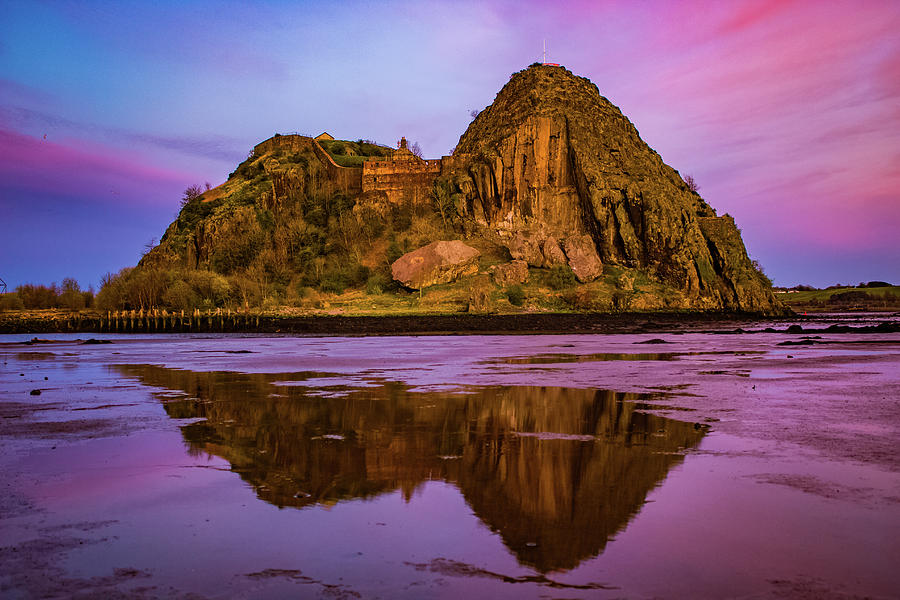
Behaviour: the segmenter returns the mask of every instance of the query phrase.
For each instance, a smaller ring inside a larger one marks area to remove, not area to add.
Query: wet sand
[[[753,334],[661,331],[609,335],[477,336],[428,337],[102,336],[113,343],[84,345],[63,334],[48,343],[24,344],[31,336],[0,337],[0,468],[4,474],[0,503],[0,594],[4,597],[325,597],[778,598],[898,597],[900,555],[900,334],[828,329],[834,324],[871,327],[885,318],[864,316],[853,322],[820,321],[813,332],[786,333],[786,323],[747,323]]]

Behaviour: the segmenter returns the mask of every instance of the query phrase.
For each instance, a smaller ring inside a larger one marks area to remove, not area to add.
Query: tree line
[[[92,285],[83,290],[74,278],[65,278],[60,285],[53,283],[49,285],[33,284],[26,284],[20,285],[12,292],[0,295],[0,310],[64,309],[69,310],[78,310],[94,307],[94,291]]]

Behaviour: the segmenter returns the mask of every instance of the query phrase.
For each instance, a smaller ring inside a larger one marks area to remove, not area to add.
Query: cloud
[[[0,128],[0,177],[4,182],[4,195],[11,195],[15,189],[16,196],[27,199],[28,192],[49,193],[76,198],[83,202],[118,202],[125,199],[140,203],[153,203],[174,202],[172,194],[194,179],[190,174],[151,166],[137,156],[123,154],[120,150],[98,146],[80,140],[67,140],[61,143],[40,139]]]
[[[15,106],[0,106],[0,125],[4,124],[11,129],[28,130],[43,135],[52,133],[51,138],[74,136],[100,138],[110,142],[136,144],[166,150],[173,150],[183,154],[232,163],[242,159],[244,153],[236,149],[243,145],[237,138],[219,135],[191,136],[168,136],[75,121],[52,113]]]

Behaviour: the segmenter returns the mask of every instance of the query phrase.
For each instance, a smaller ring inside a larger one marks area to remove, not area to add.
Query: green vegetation
[[[547,283],[552,289],[557,290],[571,287],[577,284],[577,280],[573,271],[568,265],[554,265],[549,271],[547,278]]]
[[[607,264],[602,279],[581,285],[568,265],[557,265],[550,269],[530,269],[526,283],[500,287],[486,274],[491,266],[512,260],[505,243],[478,233],[468,214],[463,188],[471,183],[462,175],[436,178],[426,192],[396,200],[377,193],[353,194],[340,187],[311,147],[301,144],[298,151],[282,148],[259,155],[251,155],[237,167],[226,182],[215,188],[192,186],[184,191],[179,214],[157,245],[142,258],[137,267],[107,275],[93,305],[100,310],[166,309],[173,310],[271,310],[290,315],[293,311],[384,315],[471,312],[664,310],[683,306],[686,297],[639,272]],[[461,283],[440,285],[411,293],[393,281],[389,266],[403,254],[439,239],[462,239],[480,251],[479,273]],[[358,165],[368,158],[388,156],[391,149],[364,140],[319,142],[338,164]],[[0,306],[32,305],[17,297],[0,299]]]
[[[94,292],[92,288],[83,291],[76,280],[72,278],[64,278],[61,285],[53,283],[48,286],[44,285],[26,284],[18,286],[13,292],[0,295],[0,310],[20,310],[53,309],[78,310],[92,307],[94,303]]]
[[[323,140],[319,143],[338,165],[345,167],[362,167],[365,160],[387,157],[391,155],[391,148],[379,145],[372,141],[360,139],[354,142],[345,140]]]
[[[836,286],[821,290],[805,286],[798,286],[790,290],[779,290],[776,294],[783,302],[795,310],[812,311],[818,310],[822,311],[855,309],[862,310],[900,310],[900,286],[892,286],[884,282],[877,282],[862,283],[856,287],[842,286]]]
[[[525,292],[521,285],[516,284],[507,288],[506,292],[507,298],[511,305],[516,306],[522,306],[525,300]]]

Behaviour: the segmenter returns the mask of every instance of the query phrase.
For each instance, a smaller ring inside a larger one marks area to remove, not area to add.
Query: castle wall
[[[415,204],[428,201],[428,194],[435,178],[441,174],[442,164],[441,159],[424,160],[417,159],[413,160],[373,160],[365,162],[362,171],[362,192],[382,192],[386,194],[389,201],[395,203],[411,202]]]
[[[361,168],[339,166],[314,138],[293,134],[274,136],[254,146],[254,154],[258,155],[278,151],[294,153],[304,151],[312,152],[319,160],[337,186],[347,194],[357,194],[365,192],[383,192],[391,203],[410,202],[414,204],[428,202],[428,195],[435,179],[439,176],[447,173],[464,161],[464,157],[446,156],[440,159],[420,159],[407,151],[397,151],[391,158],[366,160]]]
[[[336,164],[329,154],[325,151],[317,141],[310,137],[293,134],[275,136],[254,146],[254,155],[259,155],[280,150],[293,153],[303,151],[312,152],[319,160],[328,173],[330,179],[346,194],[355,195],[361,192],[362,169],[355,167],[342,167]]]

